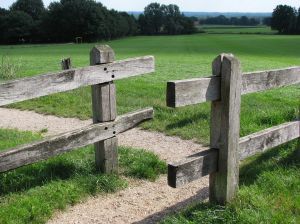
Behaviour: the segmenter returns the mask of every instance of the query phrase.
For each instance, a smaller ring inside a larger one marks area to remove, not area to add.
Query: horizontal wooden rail
[[[210,174],[217,171],[218,153],[218,149],[209,149],[190,156],[178,162],[174,163],[168,165],[168,182],[169,186],[176,188]],[[239,155],[241,160],[260,152],[263,152],[269,149],[283,144],[295,139],[300,138],[300,121],[293,121],[295,122],[290,122],[258,132],[239,139]]]
[[[190,156],[178,162],[168,165],[168,185],[174,188],[182,186],[186,184],[209,174],[217,170],[217,164],[218,150],[214,149],[209,149],[196,154]]]
[[[256,153],[263,152],[269,149],[280,145],[300,137],[300,121],[293,121],[295,122],[290,122],[277,126],[272,127],[256,133],[240,138],[239,148],[240,160],[246,159],[246,158],[256,154]]]
[[[125,78],[154,72],[155,67],[154,62],[154,57],[150,56],[135,58],[115,62],[108,64],[84,67],[85,68],[72,69],[64,71],[16,80],[0,84],[0,106],[6,105],[51,94],[68,91],[84,86],[94,85],[102,83],[105,83]]]
[[[167,83],[167,106],[172,107],[179,107],[201,103],[208,101],[215,101],[220,99],[220,76],[215,77],[201,78],[194,79],[175,81],[171,81]],[[242,94],[247,94],[286,86],[300,83],[300,67],[292,67],[290,68],[250,73],[243,74],[242,81]]]
[[[90,125],[84,128],[51,137],[46,139],[5,151],[0,153],[0,172],[4,172],[10,170],[42,160],[82,147],[107,139],[114,137],[116,135],[134,127],[144,121],[153,118],[153,108],[148,108],[142,110],[127,114],[119,117],[113,122],[102,123]]]

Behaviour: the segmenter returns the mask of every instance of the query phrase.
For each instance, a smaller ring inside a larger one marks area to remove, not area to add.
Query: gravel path
[[[63,212],[58,212],[53,219],[49,221],[49,224],[80,223],[84,224],[95,223],[155,223],[167,214],[172,213],[192,202],[206,199],[208,195],[208,179],[204,178],[191,184],[179,189],[173,189],[167,186],[166,176],[162,176],[156,182],[140,181],[135,181],[131,182],[128,188],[118,193],[104,196],[100,195],[96,197],[88,199],[82,203],[69,208]],[[166,161],[174,161],[204,149],[201,145],[196,144],[192,141],[181,140],[179,137],[170,137],[158,132],[150,132],[135,128],[118,136],[120,145],[146,149],[154,152]],[[21,111],[13,109],[0,108],[0,118],[1,116],[0,128],[10,128],[22,130],[35,131],[37,132],[46,129],[49,131],[44,135],[53,135],[89,125],[92,121],[83,121],[71,118],[60,118],[53,116],[47,116],[28,111]]]

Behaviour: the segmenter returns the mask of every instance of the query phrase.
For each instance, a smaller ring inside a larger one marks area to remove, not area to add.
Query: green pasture
[[[146,129],[161,131],[169,135],[176,135],[186,139],[194,139],[202,143],[208,143],[209,131],[210,107],[209,103],[175,109],[165,107],[166,81],[171,80],[210,76],[211,72],[211,63],[216,56],[223,52],[235,54],[241,61],[244,72],[281,68],[300,65],[300,36],[258,35],[247,35],[227,34],[221,35],[204,34],[186,36],[134,37],[107,42],[116,51],[117,59],[121,59],[146,55],[154,55],[156,59],[156,72],[145,76],[117,81],[118,114],[153,105],[155,109],[155,119],[142,125]],[[77,202],[83,197],[98,193],[113,192],[126,186],[126,182],[121,177],[102,175],[94,172],[92,146],[59,157],[0,175],[0,219],[0,223],[44,223],[55,210]],[[286,145],[249,159],[241,166],[240,191],[237,200],[225,207],[199,203],[176,216],[171,216],[163,222],[168,223],[299,223],[299,150],[299,145],[294,141]],[[289,87],[242,96],[241,132],[242,136],[285,122],[299,118],[300,94],[300,84]],[[75,68],[89,65],[89,52],[94,44],[76,45],[72,44],[46,45],[0,46],[0,57],[16,66],[17,74],[15,78],[35,75],[60,70],[60,59],[71,56]],[[11,107],[66,117],[91,118],[91,98],[90,87],[53,95],[12,105]],[[122,148],[120,152],[120,161],[122,173],[126,176],[138,178],[154,179],[160,173],[165,173],[165,166],[152,154],[148,154],[144,151]],[[0,147],[2,150],[42,137],[38,134],[8,130],[0,130]],[[4,68],[0,66],[0,75]]]
[[[216,56],[223,52],[229,52],[235,54],[241,61],[244,72],[272,69],[300,65],[300,36],[260,35],[219,35],[197,34],[199,35],[175,36],[133,37],[104,43],[111,45],[116,52],[117,59],[121,59],[146,55],[154,55],[156,59],[156,72],[145,76],[117,81],[118,114],[120,114],[148,106],[155,106],[155,119],[143,125],[145,129],[157,130],[170,135],[177,135],[187,139],[196,139],[202,143],[208,143],[210,107],[208,103],[176,109],[170,109],[165,106],[166,82],[170,80],[209,76],[211,72],[211,63]],[[241,132],[242,136],[294,119],[299,116],[300,85],[243,96],[242,101]],[[35,75],[52,71],[60,70],[60,60],[65,57],[72,57],[74,68],[89,65],[89,50],[96,44],[84,44],[80,45],[68,44],[45,45],[0,46],[0,57],[4,55],[19,66],[18,75],[22,77]],[[40,113],[49,114],[66,117],[77,117],[81,119],[91,119],[91,99],[90,86],[78,90],[53,95],[12,105],[12,107],[27,110],[34,110]]]
[[[265,26],[243,26],[223,25],[203,25],[197,27],[200,32],[202,31],[203,32],[210,34],[275,34],[278,32],[273,30],[272,31],[271,27]]]

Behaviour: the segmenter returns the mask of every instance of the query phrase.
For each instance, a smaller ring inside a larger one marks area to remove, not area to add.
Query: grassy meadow
[[[175,135],[185,139],[194,139],[201,143],[208,144],[209,135],[210,103],[174,109],[165,107],[166,81],[209,76],[211,72],[211,62],[221,52],[232,53],[240,59],[244,72],[281,68],[300,65],[300,36],[217,34],[196,34],[198,35],[176,36],[134,37],[107,42],[115,50],[117,59],[122,59],[146,55],[154,55],[156,59],[156,72],[145,76],[117,81],[118,114],[121,114],[147,106],[155,106],[155,119],[144,124],[142,128],[163,132],[169,135]],[[43,162],[0,175],[0,213],[0,223],[18,223],[16,217],[22,217],[21,223],[44,223],[56,209],[62,209],[67,205],[76,203],[83,197],[96,193],[113,192],[126,186],[126,181],[119,177],[102,175],[94,172],[92,146]],[[299,182],[300,165],[299,158],[299,145],[295,141],[286,145],[249,159],[241,165],[240,191],[236,200],[225,208],[208,204],[198,204],[177,215],[167,218],[163,223],[298,223],[300,211]],[[289,87],[242,96],[241,132],[242,136],[285,122],[299,118],[300,94],[300,84]],[[60,70],[60,59],[71,56],[74,68],[89,65],[89,50],[96,44],[50,44],[42,45],[0,46],[0,58],[4,56],[17,66],[17,77],[25,77]],[[56,94],[38,99],[15,104],[10,107],[65,117],[91,118],[91,98],[90,87],[64,93]],[[121,170],[125,176],[154,180],[157,175],[165,172],[165,166],[152,154],[148,154],[144,151],[120,148]],[[0,130],[0,148],[3,150],[28,141],[41,138],[39,134],[9,130]],[[144,168],[150,166],[150,171]],[[67,170],[62,174],[60,170]],[[131,162],[137,160],[137,164]]]
[[[144,128],[164,132],[170,135],[176,135],[186,139],[195,139],[202,143],[208,143],[210,110],[209,103],[177,109],[170,109],[165,106],[165,96],[166,82],[170,80],[209,76],[211,72],[211,62],[219,53],[228,52],[235,54],[242,62],[243,72],[272,69],[300,65],[300,36],[260,35],[239,35],[231,34],[221,35],[197,34],[199,35],[176,36],[134,37],[107,42],[116,51],[117,59],[121,59],[146,55],[154,55],[156,59],[156,72],[149,75],[117,81],[118,114],[120,114],[148,106],[154,106],[156,115],[154,120],[143,125]],[[300,85],[243,96],[242,105],[241,132],[242,136],[294,119],[299,115]],[[60,69],[60,58],[71,56],[75,67],[85,66],[89,64],[89,52],[94,44],[84,44],[80,45],[68,44],[54,45],[46,45],[0,46],[0,57],[5,55],[20,66],[18,76],[30,76]],[[77,117],[81,119],[91,119],[91,100],[90,87],[77,90],[53,95],[12,105],[14,108],[34,110],[40,113],[51,114],[67,117]]]

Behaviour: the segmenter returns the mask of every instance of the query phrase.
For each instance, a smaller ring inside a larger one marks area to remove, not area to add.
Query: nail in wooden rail
[[[111,82],[104,83],[95,85],[92,86],[92,96],[93,118],[94,123],[106,122],[115,120],[117,115],[116,104],[116,90],[115,85],[112,80]],[[117,141],[117,137],[115,136],[109,139],[95,143],[95,155],[96,165],[98,169],[105,173],[118,173],[118,160]],[[115,54],[113,50],[107,45],[102,45],[93,48],[90,53],[90,64],[92,65],[107,64],[112,63],[115,59]]]

